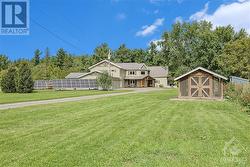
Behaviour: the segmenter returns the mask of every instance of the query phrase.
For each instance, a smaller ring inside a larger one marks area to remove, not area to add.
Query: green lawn
[[[118,90],[108,91],[90,90],[78,90],[72,91],[68,90],[63,91],[49,90],[41,90],[39,91],[35,91],[32,93],[28,93],[24,94],[20,93],[4,93],[0,91],[0,104],[11,103],[28,101],[43,100],[54,99],[70,97],[86,96],[91,95],[95,95],[113,93],[115,93],[126,92],[130,90]]]
[[[175,167],[182,166],[200,166],[204,167],[223,166],[250,166],[250,116],[246,113],[240,111],[240,107],[229,102],[213,101],[173,101],[168,98],[176,96],[176,90],[164,90],[166,91],[138,94],[134,94],[104,98],[88,101],[53,104],[44,106],[30,107],[19,109],[4,110],[0,111],[0,166],[30,166],[34,167],[39,166],[43,167],[48,166],[54,167],[85,166],[89,167],[120,166],[171,166]],[[222,151],[226,142],[230,141],[233,138],[238,139],[234,143],[235,147],[230,146],[225,157]],[[237,151],[236,146],[242,151],[232,160],[237,160],[243,164],[231,162],[232,158],[229,151],[232,148]]]

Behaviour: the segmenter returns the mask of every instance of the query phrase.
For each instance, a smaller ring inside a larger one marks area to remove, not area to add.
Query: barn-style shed
[[[223,98],[223,90],[224,80],[227,80],[227,78],[214,72],[213,72],[202,67],[199,67],[186,73],[174,79],[179,82],[179,98],[201,98],[208,99],[219,98]]]

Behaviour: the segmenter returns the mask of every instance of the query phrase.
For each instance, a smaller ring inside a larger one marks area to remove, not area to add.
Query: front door
[[[210,97],[211,95],[211,90],[210,86],[211,82],[209,76],[193,76],[189,79],[191,79],[191,83],[190,90],[191,97]]]
[[[144,79],[142,79],[141,82],[141,87],[144,87]]]
[[[129,80],[129,87],[136,87],[136,81],[134,80]]]

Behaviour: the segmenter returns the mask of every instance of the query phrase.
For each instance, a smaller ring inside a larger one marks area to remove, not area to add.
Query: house
[[[98,75],[105,71],[109,72],[112,77],[113,88],[117,88],[138,87],[167,87],[167,79],[168,71],[166,68],[159,66],[154,66],[150,67],[147,66],[143,63],[116,63],[106,60],[104,60],[90,67],[89,68],[90,72],[86,73],[70,73],[67,77],[66,75],[66,79],[96,79]]]
[[[227,78],[223,76],[211,71],[201,67],[199,67],[186,73],[174,79],[179,82],[179,98],[203,98],[207,99],[212,98],[212,99],[217,98],[223,98],[223,90],[224,80],[227,80]]]

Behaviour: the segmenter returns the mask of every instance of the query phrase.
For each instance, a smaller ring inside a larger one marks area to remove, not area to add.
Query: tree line
[[[213,26],[210,22],[204,21],[192,22],[176,23],[172,25],[172,30],[163,32],[161,39],[157,41],[151,42],[147,49],[128,49],[125,44],[121,44],[119,48],[115,50],[111,50],[111,49],[106,42],[96,47],[93,54],[73,55],[62,48],[57,51],[56,55],[51,55],[48,47],[43,51],[38,49],[34,51],[33,59],[27,60],[23,60],[23,59],[12,61],[5,55],[0,55],[0,79],[10,68],[17,67],[22,63],[27,64],[28,68],[30,68],[32,77],[34,80],[45,79],[59,79],[64,77],[71,72],[87,72],[90,66],[106,58],[110,50],[112,52],[111,61],[116,62],[131,62],[144,63],[148,65],[164,66],[169,68],[169,76],[170,80],[179,75],[199,66],[203,67],[227,76],[233,75],[250,79],[250,37],[244,29],[236,32],[231,25],[213,28]]]

